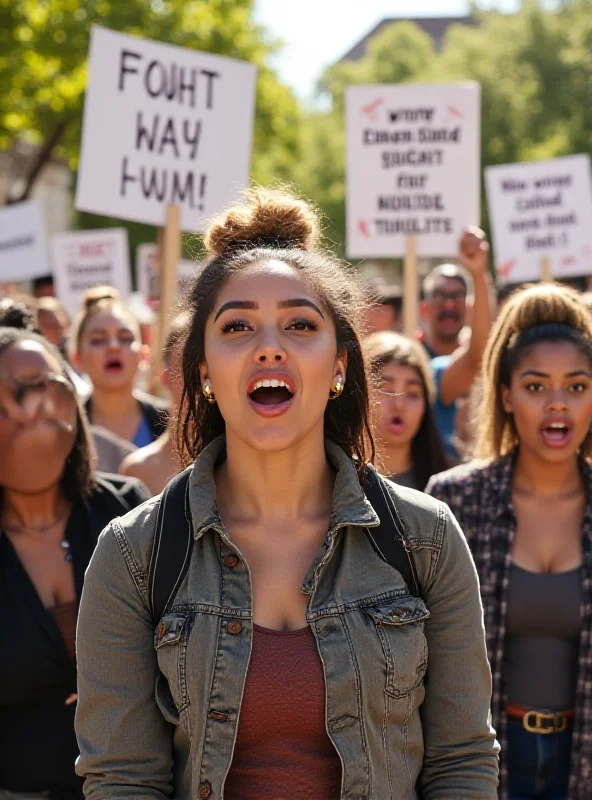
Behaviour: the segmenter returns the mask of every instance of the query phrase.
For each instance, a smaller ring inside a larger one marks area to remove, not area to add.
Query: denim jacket
[[[410,596],[402,576],[376,554],[364,529],[378,524],[378,518],[362,492],[353,463],[339,447],[327,441],[327,455],[336,472],[332,517],[328,531],[301,587],[308,597],[307,620],[315,636],[326,679],[326,730],[342,762],[341,800],[447,800],[496,800],[499,752],[489,714],[491,687],[477,575],[463,535],[446,505],[411,489],[391,485],[392,496],[402,517],[415,559],[424,599]],[[76,728],[80,750],[76,771],[85,778],[85,796],[94,800],[224,798],[224,782],[231,766],[245,679],[250,659],[253,619],[249,568],[219,519],[213,470],[225,451],[222,437],[203,450],[193,468],[189,492],[195,539],[190,566],[171,608],[155,628],[148,606],[147,575],[159,499],[155,498],[110,524],[103,533],[87,573],[80,611],[77,643],[79,688]]]

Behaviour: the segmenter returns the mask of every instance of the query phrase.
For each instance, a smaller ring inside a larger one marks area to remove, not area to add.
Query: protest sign
[[[79,310],[82,296],[88,289],[98,285],[110,285],[119,291],[125,300],[131,292],[127,231],[122,228],[78,231],[52,236],[52,256],[56,295],[71,314]]]
[[[40,204],[35,201],[6,206],[0,209],[0,282],[23,281],[48,274],[50,270],[48,255],[47,236],[45,222]]]
[[[589,155],[575,155],[545,161],[511,164],[488,167],[485,171],[486,185],[493,235],[494,252],[498,279],[503,283],[515,283],[552,277],[558,279],[592,274],[592,182]]]
[[[400,257],[405,256],[408,236],[416,236],[418,257],[444,257],[456,255],[462,231],[468,225],[478,225],[480,221],[480,87],[475,83],[437,86],[402,85],[350,86],[346,91],[347,159],[347,252],[350,257]]]
[[[85,103],[76,207],[81,210],[160,226],[164,226],[167,204],[179,205],[182,209],[181,226],[183,231],[202,232],[206,221],[230,202],[248,183],[254,110],[256,67],[243,62],[131,36],[93,26],[90,50],[90,71]]]
[[[158,256],[158,247],[154,244],[140,244],[136,252],[136,273],[138,290],[145,298],[151,307],[157,308],[160,300],[160,294]],[[177,297],[182,296],[190,281],[196,277],[201,268],[199,262],[181,259],[178,263],[177,278]]]

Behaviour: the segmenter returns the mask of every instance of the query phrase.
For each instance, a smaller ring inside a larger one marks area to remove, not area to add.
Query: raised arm
[[[442,375],[440,381],[440,399],[445,406],[451,404],[470,390],[478,372],[493,320],[491,306],[487,265],[489,246],[482,231],[476,228],[469,228],[464,234],[460,243],[460,261],[472,276],[474,287],[474,302],[472,315],[471,336],[468,344],[461,346],[454,354],[449,365]]]
[[[87,572],[81,602],[77,633],[77,655],[79,696],[75,725],[81,754],[76,765],[76,772],[85,779],[84,796],[91,800],[117,800],[124,797],[139,800],[164,800],[173,794],[172,755],[173,726],[164,719],[156,703],[154,694],[157,674],[157,662],[153,645],[154,629],[149,612],[129,570],[113,529],[116,520],[102,533]]]
[[[430,611],[425,630],[428,644],[428,667],[425,686],[425,700],[420,710],[425,742],[424,763],[420,779],[424,800],[497,800],[498,766],[498,747],[490,721],[491,677],[486,651],[482,609],[477,576],[465,538],[448,508],[444,505],[446,517],[442,546],[438,562],[424,588],[426,604]]]

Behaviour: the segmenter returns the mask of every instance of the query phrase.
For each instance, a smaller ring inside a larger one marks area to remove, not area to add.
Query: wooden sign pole
[[[417,326],[417,305],[419,297],[418,278],[417,251],[416,235],[408,235],[406,245],[406,252],[404,260],[403,283],[403,333],[410,338],[414,337]]]
[[[161,353],[168,330],[170,314],[175,301],[177,288],[177,275],[179,262],[181,254],[181,208],[177,205],[168,205],[167,209],[160,263],[160,293],[158,346]]]
[[[165,227],[159,230],[157,241],[157,266],[159,280],[160,294],[159,309],[153,329],[153,334],[151,340],[151,367],[150,390],[155,395],[162,394],[162,386],[160,380],[160,375],[163,363],[162,353],[168,330],[169,316],[175,299],[177,272],[181,249],[180,206],[168,205]]]
[[[541,259],[541,282],[552,282],[553,279],[551,261],[549,257],[546,256]]]

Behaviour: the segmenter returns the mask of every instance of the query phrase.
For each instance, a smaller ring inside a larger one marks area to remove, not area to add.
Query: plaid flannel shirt
[[[515,456],[515,452],[492,462],[474,462],[461,465],[431,479],[426,491],[449,505],[464,531],[473,554],[481,585],[481,592],[484,609],[487,646],[493,679],[492,710],[493,723],[501,745],[500,799],[507,800],[507,767],[503,756],[507,741],[505,706],[506,702],[502,674],[512,544],[516,526],[511,487]],[[592,791],[592,466],[582,461],[581,468],[587,490],[588,500],[582,526],[582,547],[583,551],[581,625],[571,765],[568,800],[591,800]]]

